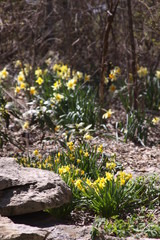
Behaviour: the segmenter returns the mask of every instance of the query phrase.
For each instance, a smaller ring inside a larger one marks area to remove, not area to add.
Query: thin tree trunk
[[[128,14],[129,31],[130,40],[131,48],[131,67],[133,78],[133,85],[134,101],[134,106],[133,106],[135,110],[138,108],[138,84],[137,79],[136,58],[136,51],[135,44],[134,33],[133,26],[132,11],[131,0],[127,0]]]
[[[104,102],[104,84],[105,76],[107,69],[107,64],[106,59],[108,51],[108,44],[109,36],[113,20],[114,20],[114,16],[116,12],[117,7],[119,2],[119,0],[117,0],[115,4],[116,5],[113,5],[113,1],[111,1],[109,10],[107,12],[108,16],[107,17],[107,23],[105,29],[103,43],[102,59],[101,62],[101,75],[99,85],[99,97],[101,106],[103,106]]]

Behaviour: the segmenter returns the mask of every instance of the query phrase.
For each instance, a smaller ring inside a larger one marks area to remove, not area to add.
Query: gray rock
[[[9,218],[0,216],[0,239],[3,240],[43,240],[47,238],[48,233],[47,231],[36,227],[32,227],[27,225],[21,224],[14,224]]]
[[[55,221],[53,221],[53,224],[50,224],[50,227],[40,227],[32,226],[24,224],[15,223],[7,217],[4,217],[0,216],[0,240],[77,240],[90,240],[91,238],[90,234],[91,226],[77,226],[73,225],[59,224],[55,225]],[[44,221],[45,223],[45,218]]]
[[[61,206],[65,203],[70,202],[71,198],[71,191],[62,179],[56,174],[52,172],[45,170],[30,168],[25,168],[21,166],[12,158],[0,158],[0,214],[3,216],[8,216],[19,215],[27,213],[40,211],[49,208],[55,208]]]

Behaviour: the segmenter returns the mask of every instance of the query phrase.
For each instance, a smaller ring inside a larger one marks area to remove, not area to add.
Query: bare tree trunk
[[[114,16],[116,12],[117,7],[119,2],[119,0],[117,0],[115,4],[114,5],[112,0],[109,7],[109,10],[107,12],[107,22],[104,33],[103,48],[102,52],[101,69],[101,76],[99,84],[99,97],[101,106],[103,106],[104,100],[104,84],[105,76],[107,69],[107,64],[106,59],[108,51],[108,44],[109,36],[113,20],[114,20]]]
[[[135,110],[138,108],[138,86],[137,77],[136,60],[136,50],[135,45],[134,32],[133,28],[132,11],[131,0],[127,0],[128,14],[129,31],[130,38],[131,50],[131,69],[133,77],[133,84],[134,100],[134,106],[133,106]]]

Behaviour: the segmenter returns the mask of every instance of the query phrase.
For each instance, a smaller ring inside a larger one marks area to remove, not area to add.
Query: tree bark
[[[104,33],[103,46],[102,54],[101,67],[101,75],[99,85],[99,97],[101,106],[103,106],[104,102],[104,85],[105,75],[107,70],[107,66],[106,57],[107,57],[109,42],[108,44],[109,38],[109,36],[111,28],[114,18],[119,1],[120,0],[117,0],[115,4],[114,5],[112,0],[109,7],[109,10],[107,12],[107,22]]]
[[[137,79],[136,58],[136,51],[134,35],[133,25],[132,12],[131,0],[127,0],[128,16],[129,34],[130,38],[131,52],[131,68],[133,79],[133,87],[134,103],[133,101],[134,106],[133,106],[136,111],[138,107],[138,84]]]

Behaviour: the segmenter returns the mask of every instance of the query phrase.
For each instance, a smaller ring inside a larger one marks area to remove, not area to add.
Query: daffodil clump
[[[55,126],[59,125],[67,127],[65,126],[69,124],[84,122],[86,126],[90,124],[94,127],[96,123],[98,114],[98,105],[95,99],[96,95],[96,92],[92,90],[90,83],[91,79],[91,76],[85,73],[72,69],[67,65],[62,63],[56,64],[58,63],[53,64],[51,59],[47,59],[44,64],[44,67],[38,67],[34,69],[30,65],[19,60],[15,61],[15,69],[16,73],[14,79],[15,85],[14,90],[16,97],[26,97],[30,103],[29,105],[32,110],[34,107],[34,116],[41,126],[47,125],[50,129],[54,130]],[[0,79],[6,79],[9,74],[6,67],[0,73]],[[27,126],[23,126],[23,130],[27,128]]]
[[[119,204],[119,199],[122,193],[123,195],[123,190],[128,183],[132,177],[132,175],[124,172],[119,169],[115,159],[115,155],[108,157],[103,153],[103,145],[93,146],[93,147],[87,142],[79,143],[75,143],[72,141],[68,141],[70,142],[66,142],[66,149],[53,155],[43,156],[36,148],[31,154],[30,158],[18,158],[19,163],[25,166],[29,167],[36,167],[42,169],[46,169],[58,173],[62,178],[70,187],[72,189],[73,199],[72,203],[75,208],[75,203],[82,204],[83,206],[87,206],[94,211],[99,214],[107,217],[113,214],[117,211]]]

